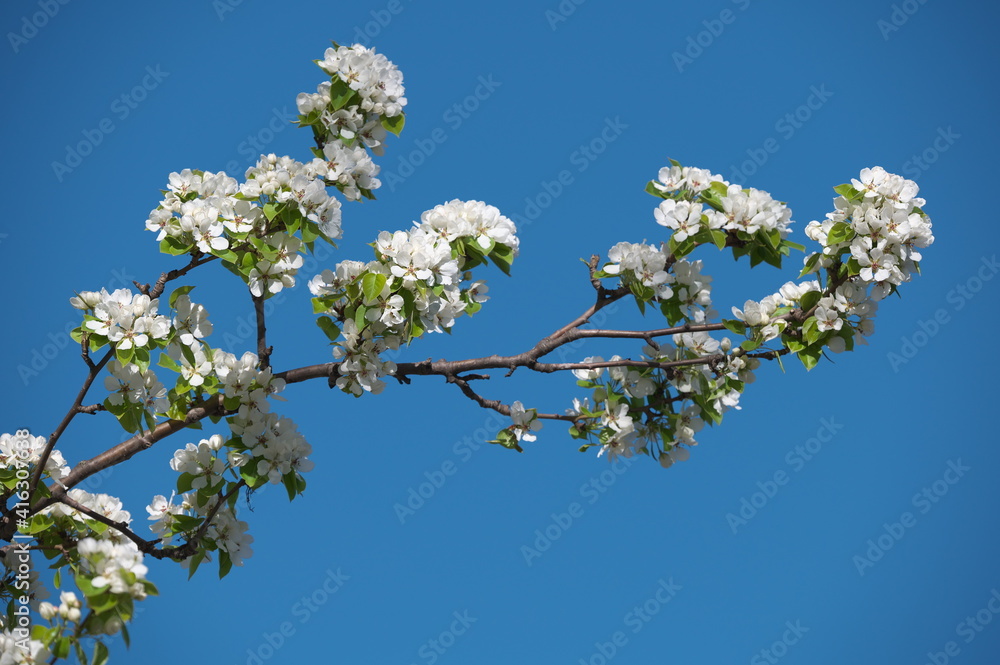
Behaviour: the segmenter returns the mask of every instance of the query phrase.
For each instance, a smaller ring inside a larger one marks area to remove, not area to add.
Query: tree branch
[[[151,288],[150,284],[141,284],[137,281],[132,281],[138,290],[152,299],[156,299],[163,293],[167,282],[183,276],[195,268],[219,258],[213,255],[206,255],[196,250],[192,255],[190,262],[185,266],[181,268],[162,273],[158,280]]]
[[[89,359],[89,355],[85,353],[84,357],[89,367],[88,374],[73,404],[56,429],[50,436],[39,458],[29,484],[28,491],[29,500],[35,493],[46,465],[57,442],[77,413],[85,412],[91,407],[82,407],[82,402],[96,377],[114,354],[113,346],[96,365]],[[7,516],[8,524],[13,523]]]
[[[148,541],[140,537],[130,529],[130,525],[124,522],[117,522],[85,506],[69,496],[63,496],[58,501],[81,513],[118,531],[130,540],[136,544],[140,551],[147,553],[155,549],[155,544],[160,540],[152,541]]]
[[[159,424],[155,429],[133,437],[90,459],[79,462],[66,477],[48,487],[52,496],[38,501],[32,506],[30,514],[34,514],[48,506],[61,500],[69,490],[87,478],[105,469],[125,461],[140,452],[151,447],[155,443],[186,427],[207,417],[225,413],[221,395],[213,395],[188,411],[183,420],[170,420]],[[15,522],[8,516],[0,532],[0,538],[8,540],[12,537]]]
[[[265,301],[262,296],[252,296],[256,315],[257,349],[257,353],[260,363],[260,369],[263,370],[268,368],[270,364],[269,359],[274,347],[268,347],[266,340],[265,308],[264,305]]]
[[[505,416],[510,416],[511,412],[510,407],[497,400],[490,400],[483,397],[474,391],[468,383],[469,379],[476,378],[489,378],[476,375],[462,377],[451,375],[446,377],[447,381],[458,386],[462,393],[484,408],[493,410]],[[561,420],[575,422],[576,418],[568,415],[552,414],[544,414],[536,412],[538,418]]]

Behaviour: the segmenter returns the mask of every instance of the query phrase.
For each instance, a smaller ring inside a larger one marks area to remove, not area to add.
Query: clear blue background
[[[40,7],[36,2],[7,2],[0,11],[6,192],[0,246],[6,288],[2,332],[3,428],[51,432],[78,390],[85,366],[59,335],[78,320],[67,301],[74,291],[116,287],[121,276],[148,282],[179,263],[161,254],[143,225],[171,171],[228,169],[238,178],[256,154],[250,137],[270,151],[306,159],[310,136],[279,121],[322,77],[313,63],[331,41],[372,43],[402,69],[407,87],[407,127],[385,156],[379,201],[345,205],[345,241],[276,305],[269,327],[277,369],[330,360],[303,286],[311,274],[344,258],[366,258],[378,230],[404,228],[424,210],[452,198],[481,199],[525,220],[532,199],[546,208],[521,230],[522,252],[509,279],[490,271],[491,300],[477,317],[460,320],[453,335],[420,340],[400,360],[521,352],[584,310],[593,296],[578,258],[605,252],[614,242],[664,239],[643,186],[670,157],[730,176],[771,138],[778,147],[746,182],[790,203],[799,230],[831,209],[832,188],[873,164],[917,178],[937,235],[918,278],[880,310],[872,343],[806,374],[799,366],[767,366],[720,428],[702,432],[690,461],[666,471],[648,460],[616,476],[602,459],[580,453],[560,424],[549,424],[522,456],[494,446],[467,447],[495,419],[435,376],[355,400],[316,381],[289,387],[279,410],[295,419],[315,449],[307,494],[289,505],[281,489],[259,493],[244,514],[256,539],[254,557],[221,582],[208,566],[189,583],[178,566],[150,562],[163,596],[143,603],[128,654],[116,639],[118,662],[291,663],[602,663],[618,630],[615,664],[769,662],[760,650],[775,647],[782,662],[923,663],[953,640],[961,664],[998,662],[1000,627],[987,603],[1000,584],[996,512],[1000,491],[992,366],[998,282],[987,262],[994,258],[998,9],[980,2],[913,2],[894,17],[889,2],[562,2],[552,2],[238,3],[76,2],[66,4],[15,51],[10,39]],[[171,493],[170,455],[199,433],[169,439],[83,487],[124,497],[141,533],[150,496]],[[244,287],[214,264],[202,271],[197,291],[217,326],[212,342],[240,353],[254,345],[238,328],[253,313]],[[718,311],[770,293],[798,273],[795,259],[779,274],[705,250]],[[478,385],[487,396],[558,412],[578,393],[571,376],[532,376],[526,371]],[[103,416],[77,418],[58,446],[71,462],[88,458],[122,439],[116,424]],[[59,179],[52,166],[107,118],[114,127],[82,162]],[[907,511],[916,521],[862,576],[855,561]],[[529,566],[522,551],[575,502],[580,516]],[[453,474],[402,524],[396,507],[450,461]],[[934,505],[913,502],[957,461],[969,469]],[[616,120],[626,127],[590,162],[576,152]],[[475,94],[481,78],[498,84],[460,124],[448,110]],[[827,419],[841,427],[807,463],[797,454]],[[638,345],[588,343],[562,357],[638,353]],[[647,326],[624,301],[605,326]],[[129,109],[121,99],[143,83],[150,68],[162,77]],[[564,169],[573,180],[555,199],[538,198]],[[980,611],[986,624],[970,643],[959,624]],[[744,524],[730,525],[745,499],[763,506]],[[411,153],[422,163],[411,176],[387,185]],[[780,471],[787,480],[764,504],[756,494]],[[462,635],[449,639],[456,612],[476,619]],[[437,127],[447,138],[428,156],[419,152]],[[664,606],[654,599],[659,584],[681,586]],[[921,348],[905,363],[891,361],[908,340]],[[330,596],[322,585],[337,570],[346,581]],[[647,603],[657,613],[637,623],[632,608]],[[926,154],[935,163],[917,169],[912,156]],[[937,313],[946,323],[920,335]],[[809,629],[796,639],[785,622]],[[593,480],[605,493],[580,492]],[[429,640],[451,646],[439,655]]]

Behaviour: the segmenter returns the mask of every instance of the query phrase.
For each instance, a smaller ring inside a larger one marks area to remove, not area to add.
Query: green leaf
[[[107,646],[103,642],[99,641],[96,643],[92,661],[92,665],[105,665],[109,659],[109,651]]]
[[[72,645],[71,639],[67,636],[63,636],[56,640],[52,649],[52,654],[58,658],[66,658],[69,656]]]
[[[54,520],[49,515],[39,514],[35,514],[31,519],[25,533],[32,534],[43,532],[50,528],[54,524]]]
[[[814,346],[803,350],[798,353],[797,356],[807,370],[810,370],[817,365],[822,354],[822,346]]]
[[[711,232],[712,241],[720,250],[725,248],[727,240],[727,234],[722,231],[714,228]]]
[[[649,194],[655,197],[663,199],[669,198],[669,194],[661,190],[656,186],[657,182],[652,180],[647,183],[644,191]]]
[[[513,249],[504,244],[496,243],[489,255],[497,267],[505,274],[509,276],[511,267],[514,259],[514,254]]]
[[[856,233],[851,225],[846,222],[839,222],[834,224],[827,236],[828,240],[827,244],[830,245],[840,244],[849,241],[855,237]]]
[[[327,312],[333,303],[325,297],[315,297],[311,299],[313,314],[321,314]]]
[[[424,330],[420,324],[418,316],[414,313],[410,321],[408,337],[409,336],[408,342],[414,338],[418,338],[424,334]]]
[[[133,352],[133,361],[139,368],[141,372],[145,373],[149,366],[150,362],[150,354],[148,349],[144,347],[134,347]]]
[[[188,286],[182,286],[175,289],[171,294],[168,302],[170,308],[175,308],[176,300],[182,295],[187,294],[195,288],[193,284]]]
[[[748,339],[741,343],[740,346],[743,350],[748,351],[753,351],[760,347],[763,341],[759,339]]]
[[[488,441],[488,443],[494,444],[498,444],[506,448],[516,450],[523,453],[523,449],[520,447],[516,437],[510,429],[505,429],[498,432],[497,439]]]
[[[191,490],[193,485],[194,477],[191,473],[183,473],[178,476],[177,483],[177,489],[178,493],[182,494]]]
[[[301,229],[301,236],[304,243],[311,243],[321,236],[318,225],[311,221],[303,218]]]
[[[795,338],[786,335],[782,335],[782,341],[786,347],[793,353],[797,353],[806,348],[806,344]]]
[[[118,422],[125,431],[130,433],[134,433],[140,430],[140,423],[139,416],[142,410],[128,409],[119,416],[118,417]]]
[[[322,316],[317,318],[317,324],[323,331],[330,341],[336,341],[340,335],[340,331],[333,319],[327,316]]]
[[[190,560],[189,569],[189,579],[193,576],[198,568],[205,557],[205,553],[200,551],[192,556]]]
[[[668,244],[668,248],[675,258],[682,258],[695,249],[696,245],[691,238],[687,238],[683,241],[678,243],[674,239],[672,234]]]
[[[840,185],[833,188],[835,192],[849,200],[860,198],[862,196],[849,182],[844,184]]]
[[[722,182],[718,181],[711,181],[709,185],[709,189],[705,191],[710,191],[719,197],[724,197],[728,195],[728,185]]]
[[[363,304],[358,306],[355,312],[353,317],[359,333],[363,330],[367,322],[365,316],[368,308]]]
[[[799,279],[816,271],[816,266],[823,255],[820,253],[811,254],[806,261],[802,270],[799,275]]]
[[[263,209],[265,217],[269,222],[274,220],[277,216],[280,211],[279,205],[273,202],[269,202],[264,205]]]
[[[744,322],[737,320],[729,320],[723,319],[722,322],[725,328],[738,335],[746,335],[746,325]]]
[[[758,238],[762,236],[765,242],[773,249],[777,250],[780,244],[781,239],[780,236],[780,232],[776,229],[769,231],[762,230],[757,234]]]
[[[202,525],[204,518],[194,516],[179,514],[173,517],[172,526],[175,533],[184,533],[194,531],[198,529]]]
[[[115,357],[123,366],[130,363],[132,359],[134,351],[134,347],[130,347],[127,349],[123,349],[120,347],[115,347]]]
[[[681,311],[679,302],[676,299],[672,298],[670,299],[661,301],[660,306],[661,311],[668,323],[668,324],[673,325],[681,321],[685,317]]]
[[[282,478],[283,485],[285,486],[290,501],[294,500],[297,493],[297,485],[295,476],[296,475],[294,470],[285,474]]]
[[[399,136],[405,124],[405,115],[401,113],[399,115],[389,118],[391,117],[382,116],[380,121],[383,128],[395,135]]]
[[[812,316],[807,319],[802,327],[802,337],[805,342],[810,345],[817,341],[822,334],[822,332],[818,330],[818,319],[814,316]]]
[[[179,238],[172,236],[166,236],[160,243],[160,252],[171,255],[179,255],[187,253],[193,246],[193,243],[187,243]]]
[[[800,301],[800,306],[803,311],[809,311],[818,303],[822,295],[819,291],[810,291],[803,295]]]
[[[219,559],[219,578],[222,579],[231,571],[233,564],[229,553],[224,550],[220,552]]]
[[[158,365],[171,370],[175,372],[180,373],[182,370],[181,366],[177,363],[175,359],[166,353],[160,353],[158,361]]]
[[[331,101],[331,105],[335,110],[339,110],[351,105],[350,103],[352,99],[356,94],[347,84],[338,77],[334,77],[331,81],[330,93]]]
[[[83,595],[88,598],[103,593],[104,588],[99,589],[93,586],[91,580],[79,574],[75,579],[76,586],[78,587]]]
[[[379,273],[374,273],[368,272],[362,279],[362,293],[364,297],[364,303],[369,304],[375,302],[382,291],[387,281],[386,275]]]

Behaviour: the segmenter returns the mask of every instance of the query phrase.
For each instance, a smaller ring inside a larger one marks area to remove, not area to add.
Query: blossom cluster
[[[0,662],[4,665],[42,665],[49,662],[52,657],[52,653],[43,641],[35,639],[25,638],[4,627],[0,632]]]
[[[70,591],[65,591],[60,593],[60,604],[57,606],[44,600],[39,606],[39,614],[45,619],[51,619],[57,616],[72,623],[78,623],[81,618],[81,602],[77,597],[75,593]]]
[[[164,340],[170,332],[170,318],[157,313],[159,301],[144,294],[133,294],[131,290],[123,288],[110,293],[102,288],[100,292],[84,291],[70,299],[70,304],[86,313],[84,326],[90,335],[98,337],[115,344],[116,348],[123,350],[153,348],[158,340]]]
[[[872,298],[864,284],[848,280],[840,284],[830,293],[824,292],[819,280],[809,280],[801,283],[788,282],[776,293],[768,296],[759,301],[747,300],[742,309],[733,307],[733,313],[736,318],[755,330],[756,339],[762,343],[777,338],[789,328],[789,321],[784,317],[794,308],[811,313],[802,330],[795,333],[800,337],[805,332],[810,341],[822,337],[826,347],[836,354],[852,348],[856,333],[869,337],[874,331],[874,320],[878,307],[878,302]],[[785,340],[790,343],[795,347],[795,340]]]
[[[316,93],[300,93],[296,99],[301,125],[312,125],[324,151],[332,142],[349,147],[358,143],[378,155],[383,154],[383,145],[386,135],[385,123],[392,127],[391,120],[401,118],[406,101],[402,74],[396,66],[383,55],[357,44],[351,47],[341,46],[327,49],[324,59],[316,62],[332,79],[319,83]]]
[[[921,256],[920,249],[928,247],[934,240],[930,218],[922,210],[925,200],[916,196],[919,190],[916,183],[877,167],[862,169],[859,179],[852,179],[851,185],[843,185],[835,189],[840,195],[834,202],[835,210],[827,215],[824,222],[812,221],[806,227],[807,236],[823,245],[823,254],[813,261],[812,267],[832,267],[841,255],[848,253],[850,274],[858,277],[862,286],[872,285],[871,295],[876,300],[881,300],[916,273]]]
[[[41,459],[41,455],[46,445],[46,438],[41,436],[33,436],[26,430],[21,430],[14,434],[4,433],[0,435],[0,470],[33,469]],[[43,475],[55,479],[64,478],[70,471],[64,458],[59,450],[53,448],[46,461]],[[16,480],[16,475],[11,472],[9,481],[5,481],[9,489],[14,487]]]
[[[703,262],[699,260],[674,259],[666,246],[656,247],[648,244],[621,242],[612,247],[608,253],[608,261],[603,267],[601,276],[619,276],[623,285],[629,287],[639,302],[658,302],[667,318],[672,323],[684,319],[697,323],[705,322],[717,313],[712,309],[711,288],[712,278],[701,273]]]
[[[356,43],[352,47],[342,46],[327,49],[322,62],[317,63],[323,70],[332,75],[336,75],[361,97],[361,110],[389,117],[399,116],[406,103],[402,74],[395,65],[383,55]]]
[[[261,156],[256,165],[249,168],[242,184],[225,174],[186,170],[170,174],[164,197],[147,219],[146,228],[157,233],[163,251],[174,254],[193,252],[217,256],[245,278],[253,296],[269,296],[295,284],[294,277],[303,262],[304,244],[320,237],[331,242],[341,236],[341,203],[326,192],[326,178],[334,175],[348,196],[360,197],[359,186],[377,186],[366,175],[372,167],[365,167],[355,174],[341,158],[326,160],[315,158],[307,163],[271,154]],[[302,239],[293,235],[301,229]]]
[[[688,459],[689,451],[684,447],[697,445],[694,435],[704,427],[705,421],[718,422],[726,411],[738,407],[743,384],[753,380],[752,372],[758,361],[729,353],[732,344],[728,338],[718,341],[705,331],[673,334],[672,343],[648,344],[644,349],[644,362],[661,363],[684,362],[665,371],[659,367],[622,365],[573,370],[580,386],[593,389],[593,407],[590,398],[574,399],[574,406],[566,412],[576,420],[570,434],[577,438],[585,438],[595,442],[583,446],[600,445],[599,455],[630,457],[639,452],[656,457],[664,467]],[[713,365],[685,362],[716,355],[718,362]],[[595,356],[584,359],[587,364],[604,363],[603,357]],[[613,356],[609,362],[623,362],[621,357]],[[670,399],[671,390],[677,395]]]
[[[324,59],[316,62],[331,78],[318,84],[317,93],[300,93],[296,100],[300,126],[312,126],[318,147],[313,149],[314,154],[329,166],[323,175],[327,183],[337,186],[348,199],[356,200],[363,196],[373,199],[371,191],[381,186],[376,177],[380,169],[373,162],[367,150],[377,155],[383,155],[387,130],[397,134],[402,128],[404,120],[402,108],[406,103],[401,71],[384,56],[357,44],[353,46],[336,46],[327,50]]]
[[[139,601],[147,596],[147,587],[143,582],[148,569],[143,563],[144,556],[131,541],[114,542],[112,539],[87,537],[78,542],[77,547],[84,574],[90,576],[92,586],[99,588],[106,588],[111,594],[127,594]]]
[[[358,396],[366,391],[377,393],[385,386],[381,378],[395,372],[395,365],[379,355],[427,332],[448,331],[463,313],[473,314],[487,298],[485,283],[468,281],[465,272],[489,259],[506,271],[519,250],[515,224],[495,208],[480,201],[453,200],[423,213],[421,221],[408,231],[381,232],[374,244],[376,259],[369,262],[343,261],[333,270],[325,270],[310,281],[309,288],[315,297],[316,311],[333,317],[321,317],[320,322],[335,341],[334,357],[339,360],[337,386]]]
[[[637,283],[652,290],[654,299],[667,299],[673,296],[673,291],[670,285],[675,279],[667,270],[667,263],[669,252],[644,243],[619,242],[608,251],[609,262],[603,268],[604,273],[611,275],[621,275],[624,284]]]
[[[192,531],[201,524],[215,506],[216,502],[196,492],[188,492],[179,496],[179,503],[174,504],[175,494],[168,499],[162,495],[155,495],[146,509],[152,522],[150,529],[161,538],[164,543],[171,543],[175,535]],[[242,566],[245,560],[254,554],[251,545],[254,539],[248,532],[248,523],[238,519],[234,509],[227,504],[222,504],[216,512],[204,535],[204,541],[212,544],[207,547],[223,551],[233,565]],[[186,567],[190,567],[190,558],[181,563]]]
[[[782,239],[790,233],[791,211],[784,204],[774,200],[768,192],[752,188],[743,189],[706,170],[674,164],[659,171],[658,180],[651,183],[652,187],[663,195],[677,198],[666,198],[654,212],[657,223],[672,230],[674,240],[681,242],[703,230],[739,231],[752,235],[760,231],[778,231]]]

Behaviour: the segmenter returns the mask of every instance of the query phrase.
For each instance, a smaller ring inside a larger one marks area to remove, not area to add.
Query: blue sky
[[[75,292],[151,280],[175,265],[142,226],[170,172],[192,167],[240,175],[261,150],[305,158],[311,136],[288,125],[297,92],[314,90],[322,74],[313,64],[331,41],[372,44],[403,70],[409,100],[406,129],[383,158],[379,201],[345,205],[343,244],[304,271],[298,287],[277,300],[269,326],[278,369],[328,361],[329,351],[310,314],[307,277],[345,258],[365,258],[378,230],[406,228],[422,211],[454,198],[486,200],[521,223],[521,254],[510,277],[489,273],[492,299],[475,318],[459,320],[453,335],[419,340],[400,359],[461,358],[524,350],[586,309],[592,293],[579,260],[619,242],[664,239],[643,186],[671,157],[768,191],[791,206],[798,231],[830,210],[833,188],[873,164],[918,180],[937,236],[916,279],[880,309],[872,343],[814,369],[765,367],[720,428],[702,432],[690,461],[665,471],[647,459],[625,467],[580,452],[561,426],[548,424],[523,455],[478,443],[505,424],[433,376],[356,400],[315,382],[289,387],[278,410],[294,418],[315,449],[308,491],[291,505],[277,489],[259,493],[244,514],[256,539],[254,556],[222,582],[207,568],[190,582],[177,566],[151,564],[162,597],[144,603],[125,662],[300,663],[768,663],[986,663],[1000,653],[1000,575],[997,571],[1000,454],[988,420],[998,394],[988,379],[999,282],[988,207],[997,146],[997,7],[968,2],[650,2],[426,3],[407,0],[355,4],[287,2],[61,3],[5,2],[0,65],[9,99],[3,110],[4,178],[12,193],[0,226],[0,253],[8,283],[3,331],[4,431],[51,432],[76,393],[85,368],[61,335],[78,320],[67,299]],[[191,438],[182,433],[84,486],[123,497],[138,523],[151,496],[170,492],[174,479],[167,460]],[[768,294],[798,274],[794,260],[779,274],[702,249],[719,311]],[[580,394],[571,377],[518,374],[483,387],[490,397],[557,412]],[[216,345],[253,313],[245,288],[218,268],[197,289],[216,326]],[[122,439],[109,417],[78,418],[58,446],[70,461],[88,458]],[[636,353],[639,346],[586,343],[563,358]],[[607,318],[617,327],[645,325],[627,302]]]

